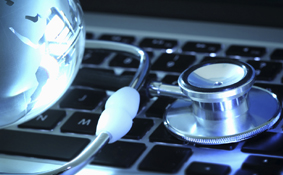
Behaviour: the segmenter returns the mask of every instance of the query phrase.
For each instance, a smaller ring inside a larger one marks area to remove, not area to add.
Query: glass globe
[[[1,37],[0,50],[0,128],[25,121],[41,113],[56,102],[62,96],[73,80],[78,70],[83,55],[85,40],[85,32],[83,22],[83,14],[78,0],[6,0],[0,2],[0,39]]]

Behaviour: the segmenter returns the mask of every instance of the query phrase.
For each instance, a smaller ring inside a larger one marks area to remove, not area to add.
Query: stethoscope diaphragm
[[[276,95],[264,89],[258,87],[252,86],[255,79],[254,69],[249,65],[241,61],[229,59],[213,61],[208,63],[202,63],[187,69],[180,76],[178,82],[182,92],[190,99],[178,99],[167,108],[164,118],[164,126],[174,135],[183,140],[200,144],[207,144],[211,145],[238,142],[254,136],[272,127],[277,122],[280,117],[281,109],[280,104],[276,97]]]

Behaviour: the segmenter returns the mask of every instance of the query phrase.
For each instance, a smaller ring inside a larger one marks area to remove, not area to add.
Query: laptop
[[[150,0],[136,1],[124,0],[116,1],[112,0],[96,1],[81,0],[82,7],[85,12],[86,45],[83,61],[77,76],[66,94],[51,108],[32,120],[17,126],[13,126],[0,132],[7,137],[2,143],[8,149],[0,148],[0,172],[26,173],[47,171],[59,167],[72,159],[95,138],[95,130],[97,121],[107,98],[115,91],[121,87],[128,85],[137,69],[139,62],[129,55],[113,52],[109,52],[93,49],[89,43],[93,40],[107,40],[135,45],[145,50],[149,55],[152,65],[148,80],[155,80],[170,84],[177,85],[178,76],[186,68],[210,59],[238,59],[249,64],[254,67],[256,74],[255,85],[275,93],[281,104],[283,97],[283,74],[282,70],[283,56],[283,1],[277,0],[216,1],[202,0]],[[150,97],[141,89],[141,102],[138,114],[134,120],[133,127],[123,138],[112,144],[106,145],[95,157],[93,161],[76,173],[77,175],[96,174],[102,175],[107,174],[119,175],[132,174],[154,175],[167,174],[185,175],[200,174],[236,175],[283,174],[283,139],[281,118],[272,128],[250,139],[234,143],[218,145],[208,145],[196,144],[177,139],[164,126],[163,119],[166,108],[172,104],[177,99],[165,97]],[[48,123],[50,118],[52,124]]]

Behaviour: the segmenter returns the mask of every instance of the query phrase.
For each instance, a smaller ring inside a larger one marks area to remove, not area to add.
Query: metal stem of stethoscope
[[[176,137],[189,142],[204,144],[222,144],[236,142],[250,138],[270,128],[278,121],[281,113],[281,106],[275,95],[261,88],[253,87],[255,76],[253,68],[249,65],[239,61],[227,59],[228,60],[213,61],[209,63],[203,63],[190,67],[181,74],[178,81],[179,86],[167,85],[160,82],[150,82],[146,88],[151,96],[165,96],[179,98],[167,108],[164,118],[164,125]],[[118,91],[111,95],[106,103],[104,112],[102,113],[97,126],[97,137],[75,158],[61,167],[51,171],[40,173],[11,173],[9,174],[44,175],[74,174],[86,165],[93,159],[95,155],[105,144],[114,142],[125,135],[131,126],[132,119],[137,113],[139,101],[139,96],[137,91],[143,86],[150,69],[150,61],[146,53],[142,50],[134,46],[106,41],[88,41],[88,46],[95,49],[111,50],[130,53],[139,58],[140,64],[138,69],[129,87]],[[118,115],[112,119],[111,115]]]

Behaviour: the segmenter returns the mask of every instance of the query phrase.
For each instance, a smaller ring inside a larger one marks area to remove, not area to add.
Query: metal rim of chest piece
[[[255,70],[248,64],[237,60],[225,59],[200,64],[191,67],[184,71],[179,77],[178,82],[182,92],[188,96],[189,100],[183,99],[178,99],[167,108],[164,117],[164,125],[173,135],[182,140],[199,144],[212,145],[233,143],[248,139],[260,133],[269,129],[279,120],[281,112],[281,107],[276,95],[262,88],[258,87],[252,86],[255,80]]]

